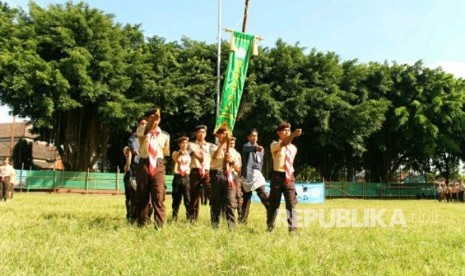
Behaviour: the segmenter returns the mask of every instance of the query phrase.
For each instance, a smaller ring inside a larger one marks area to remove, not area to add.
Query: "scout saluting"
[[[137,201],[136,213],[139,225],[144,225],[148,220],[148,215],[149,201],[151,200],[154,211],[155,224],[155,228],[162,228],[165,222],[165,207],[164,203],[166,191],[165,184],[165,177],[166,171],[164,163],[164,156],[169,156],[170,152],[169,145],[170,138],[168,134],[160,129],[159,125],[161,120],[160,112],[159,108],[154,107],[144,114],[148,122],[146,126],[140,125],[137,129],[137,135],[139,139],[140,147],[140,159],[136,174],[137,182],[136,203]]]
[[[270,146],[273,162],[273,171],[270,182],[269,207],[267,213],[267,226],[269,231],[273,231],[275,221],[281,198],[281,194],[283,194],[285,199],[287,219],[289,231],[293,232],[297,230],[297,212],[295,207],[297,202],[294,179],[294,169],[293,164],[297,151],[296,146],[291,143],[294,138],[300,136],[303,130],[297,128],[291,135],[291,125],[286,122],[280,124],[276,130],[279,137],[279,141],[274,141]]]

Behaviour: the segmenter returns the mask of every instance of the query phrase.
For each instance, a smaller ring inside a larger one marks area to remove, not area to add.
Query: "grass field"
[[[253,204],[248,225],[240,225],[231,232],[223,221],[219,230],[212,230],[209,223],[209,208],[202,205],[199,224],[193,225],[187,223],[184,217],[177,222],[168,222],[164,229],[156,231],[150,226],[139,228],[126,223],[123,196],[16,193],[14,199],[0,205],[0,271],[5,275],[215,275],[223,274],[232,275],[312,275],[316,274],[333,275],[366,274],[375,275],[465,275],[465,203],[440,203],[430,200],[353,200],[349,199],[329,200],[319,205],[297,205],[302,215],[309,217],[324,213],[325,219],[318,221],[300,220],[304,227],[300,228],[298,235],[288,235],[286,227],[278,227],[272,234],[265,231],[265,211],[260,204]],[[357,218],[347,225],[347,219],[331,225],[331,213],[341,215],[340,210],[347,210],[357,214]],[[386,227],[381,224],[359,223],[367,220],[364,214],[372,212],[381,214]],[[389,223],[394,216],[407,224],[389,227]],[[168,214],[171,214],[171,200],[169,195],[166,202]]]

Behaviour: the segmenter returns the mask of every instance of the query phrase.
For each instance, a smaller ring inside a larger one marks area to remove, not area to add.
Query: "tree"
[[[458,164],[458,158],[463,155],[462,151],[465,115],[463,111],[464,94],[463,81],[454,79],[452,75],[444,73],[441,69],[432,70],[424,67],[421,61],[411,65],[402,65],[394,64],[390,67],[386,65],[372,64],[373,69],[370,75],[370,97],[374,99],[384,98],[389,101],[389,108],[386,113],[386,118],[381,129],[369,138],[369,151],[364,155],[365,165],[368,169],[370,180],[389,182],[401,165],[409,169],[426,172],[431,171],[431,163],[448,175],[446,171],[453,170],[447,166]]]
[[[31,1],[29,15],[23,14],[17,18],[14,45],[2,52],[0,62],[0,94],[2,101],[10,106],[15,114],[30,118],[36,132],[40,133],[41,139],[55,143],[67,170],[85,170],[92,167],[98,159],[104,159],[109,143],[109,137],[113,129],[127,128],[148,105],[140,104],[136,91],[142,86],[144,64],[139,64],[143,59],[144,38],[137,26],[122,26],[113,22],[113,17],[82,3],[74,4],[69,2],[64,5],[51,5],[45,10]]]

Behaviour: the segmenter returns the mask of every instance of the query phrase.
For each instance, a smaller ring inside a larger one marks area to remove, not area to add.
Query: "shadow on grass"
[[[78,218],[75,214],[69,213],[51,212],[47,213],[45,213],[41,215],[42,218],[46,220],[51,220],[68,219],[78,219]]]
[[[41,214],[41,218],[42,218],[50,223],[64,223],[63,220],[65,220],[70,223],[76,223],[85,227],[89,229],[117,230],[121,228],[126,226],[126,222],[123,218],[117,217],[103,216],[96,216],[90,217],[83,215],[79,215],[71,213],[65,212],[49,212],[47,213]]]

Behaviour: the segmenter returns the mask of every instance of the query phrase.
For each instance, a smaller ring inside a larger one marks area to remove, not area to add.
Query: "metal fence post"
[[[32,165],[29,170],[29,172],[28,177],[26,177],[27,191],[29,194],[29,189],[28,178],[30,177],[32,169]]]
[[[20,191],[22,194],[23,185],[25,185],[25,181],[23,184],[23,175],[24,165],[24,161],[21,166],[20,177]]]
[[[89,169],[87,169],[85,179],[85,192],[87,195],[88,189],[88,183]]]
[[[119,175],[120,171],[119,166],[117,166],[116,175],[116,190],[118,196],[119,193]]]
[[[53,192],[56,193],[56,170],[54,166],[53,173]]]

